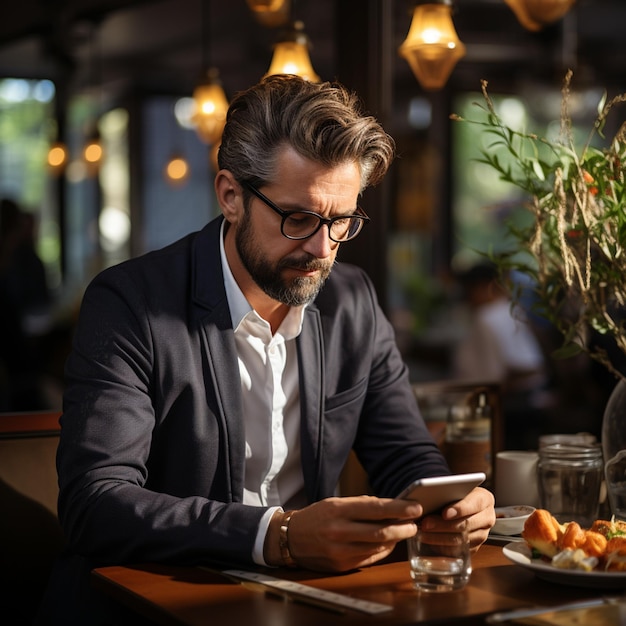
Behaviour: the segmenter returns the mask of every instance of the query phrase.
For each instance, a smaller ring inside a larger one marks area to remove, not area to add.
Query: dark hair
[[[250,88],[236,95],[230,105],[218,155],[218,168],[230,170],[237,180],[260,186],[275,179],[277,151],[287,144],[304,157],[332,167],[349,161],[358,163],[361,173],[361,192],[369,185],[375,185],[381,181],[394,157],[396,144],[373,117],[362,113],[358,97],[338,83],[314,83],[293,75],[272,75]]]

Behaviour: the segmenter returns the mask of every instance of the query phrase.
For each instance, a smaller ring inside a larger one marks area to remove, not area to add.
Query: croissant
[[[562,526],[562,533],[557,533],[556,546],[557,550],[560,551],[566,549],[576,549],[582,546],[585,541],[585,532],[577,522],[570,522]]]
[[[550,557],[555,556],[559,550],[557,543],[559,537],[562,533],[562,527],[554,517],[546,509],[536,509],[526,520],[521,534],[530,547],[536,550],[543,555]]]
[[[579,546],[587,555],[599,558],[605,554],[607,549],[607,540],[605,536],[599,533],[589,530],[584,532],[585,537],[583,543]]]
[[[599,532],[591,530],[585,530],[576,522],[570,522],[563,525],[563,532],[557,539],[557,550],[560,551],[568,549],[574,550],[581,549],[585,552],[587,556],[601,557],[605,552],[607,544],[607,538]]]

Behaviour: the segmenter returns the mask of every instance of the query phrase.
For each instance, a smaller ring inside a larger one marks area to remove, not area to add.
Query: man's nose
[[[310,254],[318,258],[327,258],[332,252],[334,248],[338,243],[331,240],[329,236],[329,230],[328,225],[323,224],[316,233],[306,240],[303,248]]]

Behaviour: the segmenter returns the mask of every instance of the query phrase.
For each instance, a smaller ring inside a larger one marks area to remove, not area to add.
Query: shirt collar
[[[260,318],[257,312],[252,308],[235,280],[231,270],[225,253],[224,242],[225,231],[227,222],[223,220],[220,231],[220,254],[223,272],[225,290],[229,307],[231,314],[231,319],[233,328],[236,332],[242,322],[248,315],[252,313]],[[306,305],[298,307],[290,307],[289,311],[282,323],[279,330],[286,339],[293,338],[299,335],[302,329],[304,310]]]
[[[224,247],[224,238],[227,221],[223,220],[220,231],[220,253],[226,294],[230,311],[233,328],[236,329],[244,318],[252,309],[236,282],[228,263]]]

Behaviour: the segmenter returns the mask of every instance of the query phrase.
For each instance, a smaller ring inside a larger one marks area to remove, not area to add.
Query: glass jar
[[[601,486],[604,473],[602,449],[599,444],[589,445],[554,444],[540,447],[537,468],[539,494],[542,508],[546,509],[561,523],[576,521],[584,528],[588,528],[597,519],[599,508]]]

